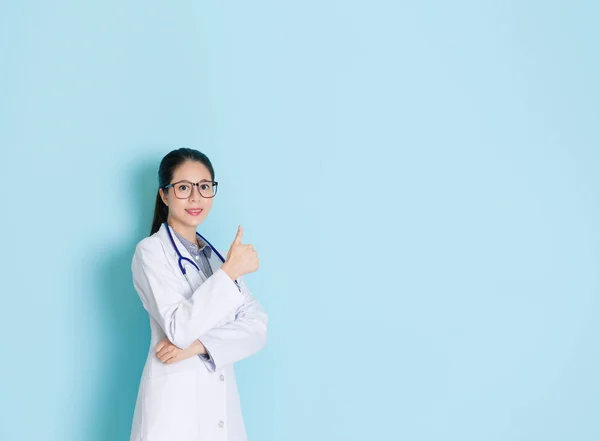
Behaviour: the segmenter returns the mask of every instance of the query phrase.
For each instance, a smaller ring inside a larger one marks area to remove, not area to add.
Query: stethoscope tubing
[[[191,286],[191,283],[187,274],[187,272],[183,264],[184,261],[191,263],[200,273],[200,269],[195,262],[188,258],[183,256],[179,250],[175,242],[167,222],[164,222],[165,227],[169,236],[171,242],[178,256],[178,264],[182,273],[186,279],[189,285]],[[200,234],[201,233],[195,232],[199,237],[210,246],[211,250],[216,253],[224,264],[225,260],[223,257],[209,241]],[[240,286],[237,280],[234,280],[235,283],[240,290],[241,290]]]

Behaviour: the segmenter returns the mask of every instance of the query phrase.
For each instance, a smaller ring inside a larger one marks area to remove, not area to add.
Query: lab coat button
[[[218,426],[222,428],[224,425],[224,421],[220,420],[222,421],[219,421]]]
[[[219,378],[220,378],[221,381],[224,381],[224,376],[222,373]]]

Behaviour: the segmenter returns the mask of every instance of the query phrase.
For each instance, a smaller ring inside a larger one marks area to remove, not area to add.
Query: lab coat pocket
[[[144,435],[142,439],[146,441],[164,441],[168,440],[189,441],[196,440],[198,435],[197,420],[197,381],[196,372],[190,371],[170,375],[147,377],[144,387],[144,399],[143,404],[144,408],[142,425]]]

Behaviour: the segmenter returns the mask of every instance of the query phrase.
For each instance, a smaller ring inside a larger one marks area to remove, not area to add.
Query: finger
[[[157,357],[161,358],[162,357],[167,353],[173,350],[174,346],[169,344],[170,345],[166,345],[157,353]]]
[[[160,356],[159,358],[162,362],[166,362],[168,360],[173,357],[173,355],[176,351],[172,349],[168,351],[167,351]]]
[[[179,351],[177,350],[167,353],[163,360],[165,363],[169,363],[171,360],[171,362],[175,360],[179,352]]]
[[[163,354],[164,354],[164,352],[168,350],[170,345],[166,343],[161,343],[160,346],[159,350],[157,344],[157,354],[155,355],[159,356]]]
[[[155,348],[155,352],[159,352],[165,345],[166,344],[165,340],[163,340],[157,344]]]
[[[235,239],[234,238],[233,245],[240,245],[242,241],[242,237],[243,231],[241,225],[239,225],[238,228]]]

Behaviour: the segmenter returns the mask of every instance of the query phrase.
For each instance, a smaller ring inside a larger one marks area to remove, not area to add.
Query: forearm
[[[194,342],[185,349],[186,352],[190,357],[194,355],[206,355],[207,353],[206,349],[199,339],[196,339]]]
[[[220,267],[231,279],[233,281],[237,280],[240,276],[241,275],[237,273],[235,269],[231,267],[230,262],[226,261]]]

